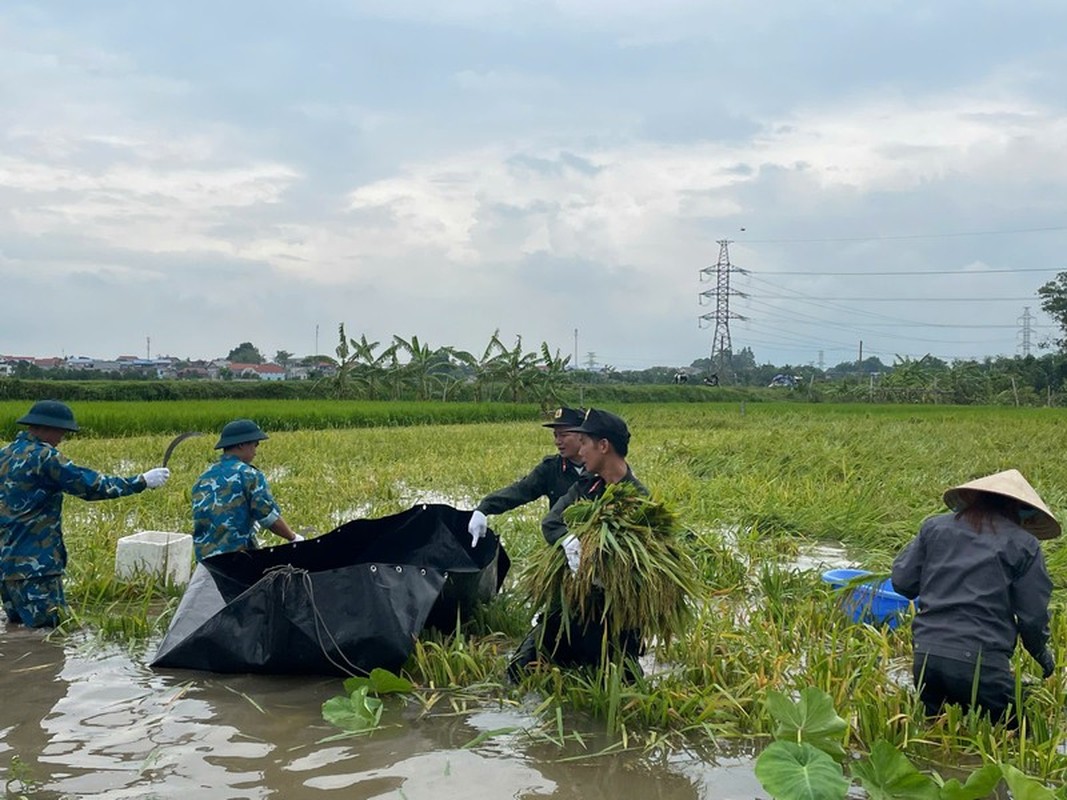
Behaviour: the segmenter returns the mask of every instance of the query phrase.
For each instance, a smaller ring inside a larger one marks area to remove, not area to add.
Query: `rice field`
[[[1062,412],[1055,409],[703,404],[617,406],[632,428],[630,466],[657,499],[675,508],[688,533],[707,590],[688,634],[658,651],[645,678],[627,685],[613,669],[583,673],[540,671],[513,688],[503,679],[507,657],[534,611],[512,586],[460,632],[424,636],[407,667],[417,686],[452,689],[448,702],[496,702],[517,692],[537,692],[546,719],[593,714],[625,747],[670,748],[724,742],[770,741],[774,724],[764,705],[768,689],[792,693],[810,685],[827,692],[848,724],[847,747],[865,752],[883,737],[923,765],[1007,763],[1056,785],[1067,782],[1067,757],[1064,753],[1067,655],[1067,619],[1063,612],[1067,559],[1061,539],[1043,544],[1054,583],[1053,643],[1061,666],[1057,678],[1043,683],[1029,655],[1016,654],[1018,680],[1036,686],[1027,698],[1025,737],[973,716],[950,715],[928,722],[910,685],[910,643],[906,626],[894,631],[849,623],[818,571],[797,568],[807,554],[829,544],[848,564],[883,573],[926,516],[942,511],[941,493],[950,486],[1009,467],[1020,469],[1059,517],[1067,516],[1067,465],[1062,456]],[[484,406],[462,422],[404,415],[382,403],[380,425],[352,427],[288,400],[253,404],[197,404],[195,425],[185,402],[173,404],[174,427],[160,427],[171,404],[86,404],[99,419],[123,418],[134,436],[76,436],[61,446],[77,462],[103,471],[133,474],[158,464],[172,432],[251,415],[272,434],[257,458],[291,527],[316,535],[354,517],[392,514],[419,502],[443,502],[470,509],[482,495],[519,477],[553,448],[534,408]],[[116,539],[143,529],[190,532],[190,486],[215,455],[213,434],[182,442],[170,461],[172,480],[160,490],[102,504],[65,500],[65,529],[70,558],[68,595],[76,621],[138,649],[164,631],[181,591],[146,579],[133,587],[112,577]],[[543,543],[538,526],[546,505],[542,502],[490,519],[519,570]],[[92,416],[76,405],[79,422]]]

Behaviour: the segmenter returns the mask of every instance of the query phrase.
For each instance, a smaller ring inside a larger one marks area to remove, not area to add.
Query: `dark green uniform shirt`
[[[518,481],[483,498],[477,506],[477,510],[488,516],[505,512],[543,497],[548,498],[550,508],[570,489],[582,473],[582,468],[557,454],[545,457],[534,469]]]
[[[568,530],[563,518],[563,511],[573,503],[583,500],[593,500],[603,495],[607,484],[599,475],[586,472],[571,487],[566,494],[553,504],[548,514],[542,519],[542,532],[548,543],[554,544],[567,535]],[[620,481],[634,484],[641,493],[647,495],[648,491],[627,466],[627,472]]]

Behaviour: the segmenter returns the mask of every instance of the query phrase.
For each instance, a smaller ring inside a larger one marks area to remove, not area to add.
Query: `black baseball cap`
[[[582,424],[585,416],[585,410],[566,407],[559,407],[553,413],[552,419],[549,422],[543,423],[543,427],[558,428],[572,428]]]
[[[606,439],[619,451],[626,451],[630,438],[630,433],[626,424],[622,418],[608,411],[592,408],[587,410],[581,424],[567,430],[584,433],[595,438]]]

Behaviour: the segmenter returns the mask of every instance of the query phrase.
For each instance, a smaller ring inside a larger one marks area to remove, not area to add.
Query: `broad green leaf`
[[[769,713],[778,723],[775,733],[775,739],[783,741],[806,742],[840,760],[845,756],[842,740],[848,724],[836,713],[829,695],[815,687],[807,687],[801,691],[800,700],[795,703],[783,694],[773,690],[768,690],[766,700]]]
[[[852,765],[852,774],[859,779],[872,800],[939,800],[939,788],[932,778],[918,771],[911,763],[906,756],[885,740],[878,740],[869,757]]]
[[[365,687],[369,688],[371,685],[369,677],[361,676],[353,676],[344,680],[343,685],[344,690],[347,695],[351,695],[360,689]]]
[[[758,756],[755,766],[755,773],[763,788],[777,800],[842,800],[848,791],[849,782],[844,778],[841,767],[831,756],[807,743],[798,744],[786,741],[775,741]]]
[[[376,668],[370,672],[369,677],[356,676],[346,679],[343,684],[346,692],[350,695],[362,687],[368,687],[373,694],[380,696],[388,694],[410,693],[414,688],[411,682],[384,669]]]
[[[337,696],[324,702],[322,708],[323,717],[328,722],[348,731],[368,731],[378,726],[382,711],[382,703],[379,699],[368,696],[368,687],[360,687],[349,696]]]
[[[1005,764],[1001,766],[1004,779],[1012,795],[1015,800],[1055,800],[1055,796],[1052,790],[1035,778],[1026,775],[1013,766]]]
[[[961,784],[957,779],[951,779],[942,786],[940,792],[940,800],[979,800],[991,795],[1002,776],[1001,766],[994,764],[989,764],[977,770],[967,777],[965,784]]]
[[[387,670],[379,668],[374,668],[370,674],[370,681],[373,688],[377,695],[409,693],[414,689],[413,684],[409,681],[392,673]]]

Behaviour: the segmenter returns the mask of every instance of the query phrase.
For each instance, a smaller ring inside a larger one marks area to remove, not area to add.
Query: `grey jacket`
[[[918,613],[912,624],[913,650],[976,663],[980,652],[983,663],[1005,668],[1019,638],[1026,649],[1045,669],[1052,656],[1045,650],[1050,636],[1048,608],[1052,586],[1038,540],[1023,528],[1000,516],[978,533],[950,512],[924,520],[919,533],[894,559],[891,578],[895,591],[911,599],[918,597]]]

